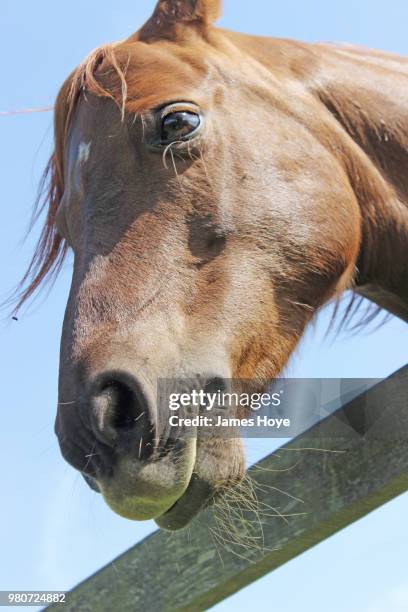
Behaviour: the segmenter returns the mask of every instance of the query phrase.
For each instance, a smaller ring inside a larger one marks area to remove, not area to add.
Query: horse
[[[405,259],[408,239],[408,60],[396,55],[346,45],[300,42],[235,33],[214,26],[222,8],[220,0],[160,0],[149,20],[128,39],[96,48],[69,76],[59,92],[55,107],[55,148],[44,174],[46,218],[36,251],[23,281],[20,305],[59,270],[69,249],[74,255],[73,277],[62,330],[58,406],[55,429],[63,457],[77,469],[117,514],[135,520],[153,519],[168,531],[183,528],[222,491],[235,486],[245,474],[244,450],[240,437],[186,436],[181,429],[174,437],[159,410],[156,391],[159,379],[193,379],[204,388],[227,388],[227,381],[244,378],[260,388],[281,372],[313,317],[322,306],[348,290],[408,321],[408,272]]]

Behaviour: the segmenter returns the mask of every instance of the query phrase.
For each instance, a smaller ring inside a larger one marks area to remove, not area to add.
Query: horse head
[[[305,45],[281,41],[269,42],[217,29],[212,25],[220,10],[218,0],[161,0],[147,23],[129,39],[96,49],[68,78],[57,99],[55,119],[56,148],[50,164],[51,179],[48,219],[42,241],[43,259],[34,285],[59,264],[67,249],[74,253],[73,278],[62,331],[59,396],[56,430],[63,455],[101,493],[111,508],[125,517],[141,520],[152,518],[169,529],[183,527],[221,489],[238,481],[244,475],[244,454],[241,440],[172,436],[157,411],[157,379],[194,379],[202,387],[227,387],[229,379],[250,379],[260,383],[278,376],[317,309],[352,282],[361,239],[360,209],[346,169],[332,149],[343,142],[332,116],[310,86],[310,75],[316,68],[316,53]]]

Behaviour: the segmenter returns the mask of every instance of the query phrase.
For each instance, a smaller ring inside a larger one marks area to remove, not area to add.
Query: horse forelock
[[[64,192],[64,148],[72,120],[81,92],[87,91],[107,97],[112,97],[112,93],[108,89],[101,86],[96,77],[96,71],[104,60],[109,60],[123,83],[122,98],[123,107],[126,100],[126,92],[124,72],[117,63],[113,49],[113,45],[105,45],[94,50],[73,72],[64,83],[58,95],[54,109],[54,150],[46,166],[41,178],[37,197],[34,206],[30,226],[30,230],[44,211],[46,211],[46,218],[32,258],[27,270],[17,288],[17,302],[14,312],[18,311],[28,299],[34,295],[41,285],[47,282],[54,282],[63,264],[68,248],[66,242],[57,232],[55,220],[59,205]]]

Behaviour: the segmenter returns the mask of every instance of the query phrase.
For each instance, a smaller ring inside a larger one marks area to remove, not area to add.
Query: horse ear
[[[178,25],[192,25],[204,32],[220,15],[221,11],[221,0],[159,0],[152,16],[141,29],[138,34],[139,40],[147,41],[151,39],[165,38],[170,39],[174,38]]]

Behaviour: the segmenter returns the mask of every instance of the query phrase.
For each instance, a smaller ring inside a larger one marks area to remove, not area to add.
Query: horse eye
[[[177,111],[168,114],[162,119],[161,130],[161,139],[162,143],[170,143],[179,140],[185,140],[194,133],[201,123],[201,119],[199,115],[193,112],[185,111]]]

